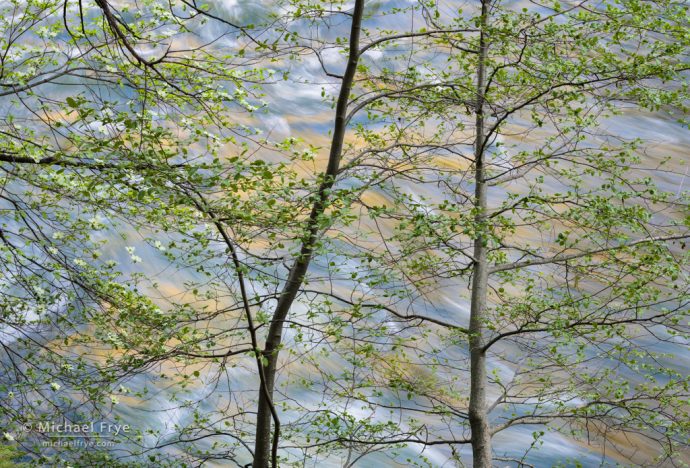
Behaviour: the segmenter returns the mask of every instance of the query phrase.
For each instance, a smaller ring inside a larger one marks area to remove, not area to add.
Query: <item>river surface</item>
[[[299,136],[310,144],[322,148],[316,164],[323,164],[329,141],[328,132],[332,123],[333,114],[329,104],[324,102],[320,87],[310,82],[321,82],[327,93],[337,93],[337,83],[323,74],[316,57],[308,56],[292,65],[291,79],[267,87],[269,109],[248,120],[276,140],[290,136]],[[644,166],[654,169],[663,158],[671,157],[672,161],[665,172],[650,172],[661,189],[677,193],[690,189],[690,177],[687,154],[690,147],[690,133],[686,128],[662,115],[646,114],[630,111],[602,123],[608,132],[628,138],[640,138],[648,142]],[[156,278],[160,286],[151,296],[182,301],[186,294],[182,285],[186,279],[197,279],[193,273],[172,269],[160,251],[143,242],[141,235],[131,232],[127,240],[115,237],[109,240],[105,256],[118,261],[131,272],[140,272],[151,278]],[[134,392],[147,386],[152,392],[144,400],[122,395],[114,411],[132,426],[156,428],[164,433],[173,433],[175,425],[186,425],[192,416],[192,412],[170,401],[171,389],[159,382],[154,383],[144,374],[128,380],[127,385]],[[543,439],[543,445],[530,453],[526,461],[540,468],[559,464],[572,465],[575,458],[584,466],[615,465],[623,460],[601,455],[595,447],[588,447],[563,435],[549,432]],[[212,410],[225,401],[223,396],[233,392],[252,391],[256,378],[250,361],[228,371],[227,379],[218,383],[211,395],[206,380],[215,372],[206,366],[197,367],[200,376],[192,382],[185,398],[202,402],[200,408]],[[461,325],[468,324],[469,310],[466,285],[448,280],[440,284],[432,297],[428,297],[419,313]],[[362,467],[391,466],[408,466],[406,459],[420,460],[420,453],[434,466],[453,466],[449,460],[450,448],[441,446],[425,447],[410,445],[395,456],[382,453],[371,453],[355,465]],[[494,440],[497,454],[504,456],[520,456],[533,440],[534,427],[525,426],[505,431]],[[218,12],[238,20],[244,20],[262,14],[262,7],[259,3],[227,0],[216,4]],[[307,407],[319,405],[320,395],[295,385],[287,389],[292,397]],[[444,196],[431,185],[421,187],[410,184],[405,188],[419,200],[440,201]],[[335,50],[324,56],[325,65],[335,74],[344,69],[344,56]],[[690,372],[690,356],[686,350],[669,364],[684,373]],[[205,28],[201,38],[207,40],[217,37],[225,27],[211,21]],[[307,466],[335,467],[342,466],[342,459],[325,456],[322,460],[308,462]],[[337,359],[324,359],[320,364],[323,369],[338,370],[345,364]],[[326,272],[325,265],[334,259],[317,258],[312,268],[312,273]],[[462,349],[447,349],[444,358],[461,360],[465,358]],[[237,47],[232,37],[217,42],[217,49]],[[133,265],[127,246],[136,246],[136,254],[144,261]],[[361,285],[340,282],[335,286],[345,292]],[[377,25],[395,28],[395,19],[382,18]],[[456,11],[461,2],[443,2],[448,11]],[[380,59],[380,52],[371,51],[365,59],[374,62]],[[382,9],[407,2],[383,2],[378,5]],[[289,371],[309,377],[308,368]],[[346,20],[338,32],[341,36],[348,27]],[[370,417],[385,420],[387,414],[381,413]],[[372,191],[366,195],[374,199],[382,196]],[[5,335],[2,342],[11,343],[11,336]],[[157,374],[167,370],[163,367],[151,371]],[[54,88],[58,96],[65,93],[63,89]],[[464,447],[461,452],[466,458],[469,450]],[[304,304],[297,304],[297,310],[307,308]],[[511,369],[500,369],[509,375]],[[679,352],[671,346],[667,351]],[[5,97],[5,109],[9,108]]]

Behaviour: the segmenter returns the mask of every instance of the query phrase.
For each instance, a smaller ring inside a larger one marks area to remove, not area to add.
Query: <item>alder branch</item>
[[[352,109],[347,116],[346,122],[348,122],[361,110],[370,104],[378,100],[393,96],[400,95],[407,93],[424,89],[435,88],[449,88],[453,89],[460,86],[456,83],[452,82],[440,83],[427,83],[400,90],[393,90],[380,93],[361,102]],[[473,108],[475,107],[475,102],[461,102],[466,106]]]
[[[403,314],[390,307],[381,304],[361,303],[356,303],[333,293],[315,290],[305,289],[302,291],[306,293],[325,295],[351,306],[357,306],[383,310],[399,318],[407,321],[412,320],[419,320],[423,322],[429,322],[444,327],[459,331],[465,334],[469,334],[467,328],[431,317],[415,314]]]
[[[430,36],[441,34],[466,33],[480,31],[477,29],[451,29],[447,30],[438,30],[410,33],[403,33],[385,37],[375,40],[359,49],[357,55],[360,56],[371,48],[383,43],[399,39],[419,37]],[[472,50],[464,50],[471,53],[478,53],[478,51]]]
[[[489,269],[489,274],[541,265],[556,263],[562,262],[602,253],[615,251],[641,244],[677,240],[681,240],[690,238],[690,234],[681,234],[683,235],[665,236],[657,236],[641,239],[620,245],[577,253],[572,254],[560,255],[548,258],[523,261],[521,262],[509,263],[497,265]]]
[[[190,197],[198,209],[209,217],[224,241],[230,254],[233,265],[238,278],[243,308],[247,319],[249,332],[258,372],[260,379],[261,392],[265,395],[274,426],[274,430],[272,448],[272,460],[274,468],[277,467],[277,453],[280,430],[281,423],[269,389],[262,360],[262,354],[260,350],[256,333],[257,328],[254,324],[253,317],[251,313],[244,275],[242,267],[238,257],[234,242],[229,236],[225,228],[217,219],[214,212],[210,210],[204,198],[198,191],[194,190],[199,200]]]
[[[647,317],[623,318],[615,320],[608,320],[605,318],[599,321],[586,319],[580,319],[561,328],[565,330],[581,327],[609,327],[619,325],[627,325],[643,323],[651,323],[653,324],[660,323],[655,320],[667,317],[669,313],[660,313],[655,315]],[[507,337],[520,334],[546,332],[553,331],[554,327],[526,328],[530,323],[527,323],[522,325],[517,329],[501,333],[490,340],[482,349],[486,351],[497,342]]]

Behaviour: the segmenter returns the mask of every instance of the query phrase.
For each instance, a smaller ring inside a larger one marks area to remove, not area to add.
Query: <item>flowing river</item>
[[[329,132],[334,112],[323,99],[321,87],[312,82],[321,82],[327,94],[337,92],[337,81],[323,76],[321,65],[315,56],[307,56],[292,66],[290,79],[266,87],[270,109],[247,122],[260,128],[274,140],[296,135],[322,151],[316,161],[323,161],[329,142]],[[662,190],[678,193],[690,189],[690,177],[687,152],[690,147],[690,133],[686,128],[662,115],[631,112],[603,121],[606,131],[627,138],[639,138],[647,141],[644,166],[655,169],[664,158],[673,158],[665,172],[649,172]],[[174,433],[176,425],[184,426],[193,418],[193,412],[170,397],[175,391],[174,381],[169,386],[154,382],[146,374],[133,377],[126,383],[132,393],[147,387],[150,392],[144,400],[123,394],[113,411],[125,422],[139,428],[156,428],[163,436]],[[193,272],[173,270],[162,253],[141,240],[138,234],[130,232],[127,240],[113,236],[108,243],[105,256],[116,260],[131,273],[137,272],[158,280],[159,288],[151,293],[154,298],[164,298],[168,301],[182,301],[185,296],[184,281],[195,278]],[[538,467],[575,464],[575,459],[584,466],[613,466],[626,461],[613,455],[602,455],[597,448],[556,433],[547,433],[541,446],[529,453],[526,462]],[[183,398],[201,402],[199,408],[211,411],[226,402],[225,398],[233,392],[241,393],[256,388],[256,376],[250,359],[244,364],[229,369],[225,380],[214,383],[212,393],[209,387],[213,369],[206,366],[191,367],[200,373],[188,386]],[[444,279],[432,296],[425,299],[423,314],[460,325],[469,323],[468,286]],[[410,466],[409,460],[421,461],[424,456],[432,466],[450,466],[451,449],[446,446],[423,447],[412,444],[395,454],[375,452],[363,457],[355,466],[366,467],[389,466]],[[495,440],[496,453],[501,456],[520,458],[532,441],[535,427],[521,426],[502,433]],[[263,15],[265,9],[260,3],[226,0],[216,4],[214,11],[240,22]],[[293,385],[286,388],[291,397],[306,407],[319,405],[318,391]],[[665,363],[686,374],[690,371],[690,357],[686,349],[666,343],[660,351],[675,352],[676,360]],[[439,202],[444,196],[431,185],[417,186],[409,184],[405,188],[415,199]],[[341,73],[344,67],[344,56],[335,49],[324,57],[324,65],[334,73]],[[227,26],[211,21],[195,41],[214,40]],[[335,467],[343,465],[343,459],[325,456],[322,460],[308,462],[307,466]],[[337,371],[346,364],[336,358],[322,358],[320,368]],[[325,274],[331,258],[317,258],[311,271]],[[460,361],[466,358],[460,348],[446,350],[443,357]],[[225,38],[213,45],[219,50],[236,46],[232,38]],[[396,28],[395,19],[378,18],[376,26]],[[127,246],[134,246],[142,262],[133,264],[127,251]],[[370,64],[381,60],[381,52],[371,51],[364,57]],[[335,287],[345,292],[362,286],[340,281]],[[74,91],[51,85],[57,96],[74,95]],[[448,12],[457,11],[463,2],[443,2]],[[640,446],[640,457],[653,456],[652,447]],[[162,366],[151,370],[152,375],[175,371]],[[380,10],[407,2],[380,2]],[[6,331],[2,338],[4,345],[12,342],[12,334]],[[504,141],[507,146],[515,143],[527,148],[529,141]],[[368,416],[383,421],[389,416],[382,412]],[[309,377],[309,370],[289,369],[294,373]],[[9,104],[11,96],[3,98],[4,109],[15,109]],[[511,368],[498,368],[499,373],[511,374]],[[341,35],[348,25],[345,20],[341,30],[331,32]],[[374,191],[366,194],[372,199],[382,196]],[[469,454],[467,446],[460,451],[467,460]],[[206,466],[227,466],[209,461]],[[152,443],[157,439],[152,437],[146,441]],[[392,322],[388,325],[393,329],[397,324]],[[198,446],[211,445],[205,441]],[[282,415],[287,421],[291,415]],[[389,232],[392,226],[384,226]],[[349,268],[356,269],[354,262]]]

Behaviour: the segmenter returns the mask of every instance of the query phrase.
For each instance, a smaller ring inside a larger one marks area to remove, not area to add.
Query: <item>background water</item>
[[[322,148],[316,166],[324,163],[334,113],[321,94],[321,86],[332,95],[338,92],[336,81],[323,75],[318,59],[308,56],[291,65],[291,79],[265,87],[270,108],[252,118],[239,117],[260,128],[273,139],[297,135],[310,144]],[[640,138],[647,141],[644,165],[653,170],[662,159],[670,156],[673,160],[664,172],[649,172],[663,190],[679,193],[690,188],[686,153],[690,147],[690,131],[661,114],[646,114],[630,111],[602,123],[605,131],[628,138]],[[149,395],[143,399],[122,395],[113,412],[131,425],[156,428],[162,432],[162,439],[174,433],[176,425],[185,426],[193,417],[192,409],[180,407],[179,401],[170,401],[176,383],[153,378],[162,372],[175,373],[164,366],[151,369],[151,373],[134,376],[126,384],[134,392],[148,387]],[[162,253],[144,242],[142,234],[130,231],[126,240],[112,234],[104,255],[117,261],[132,273],[139,272],[150,278],[156,278],[160,287],[151,293],[163,306],[168,301],[183,301],[185,297],[183,282],[188,279],[199,279],[194,271],[172,268]],[[200,402],[200,410],[210,412],[228,402],[232,393],[250,392],[256,388],[256,377],[251,360],[238,360],[237,365],[226,372],[225,379],[210,385],[216,371],[212,366],[199,366],[200,377],[192,382],[184,398]],[[543,445],[528,456],[527,461],[539,467],[560,463],[571,464],[575,458],[585,466],[612,465],[625,460],[600,454],[595,446],[588,447],[563,435],[548,433],[543,440]],[[447,280],[441,281],[436,291],[426,301],[415,304],[415,312],[465,326],[470,318],[466,285]],[[449,448],[442,446],[424,447],[412,444],[395,455],[388,453],[371,453],[361,460],[356,466],[408,466],[407,458],[427,457],[433,466],[451,466]],[[532,441],[535,427],[520,426],[500,434],[495,440],[497,455],[520,456]],[[229,0],[215,3],[213,10],[239,22],[263,16],[268,8],[260,2],[241,2]],[[306,407],[318,408],[321,403],[319,392],[294,385],[287,388],[291,396]],[[444,195],[432,185],[403,185],[414,200],[440,201]],[[227,27],[211,21],[197,37],[179,38],[180,43],[216,39]],[[334,73],[342,72],[345,58],[336,48],[324,54],[324,63]],[[335,258],[316,258],[311,270],[312,275],[327,274],[327,264]],[[674,361],[666,363],[685,373],[690,371],[687,350]],[[375,18],[375,26],[400,28],[400,18],[393,16]],[[308,466],[342,466],[341,458],[324,456],[322,460],[310,461]],[[358,416],[384,421],[390,416],[382,411],[371,414],[353,407],[349,411]],[[348,364],[335,357],[319,362],[323,369],[340,370]],[[461,347],[444,350],[443,358],[460,361],[466,357]],[[229,35],[214,45],[219,50],[237,48],[237,39]],[[345,20],[324,33],[334,36],[344,34],[350,26]],[[344,292],[367,287],[339,280],[334,286]],[[143,263],[132,264],[126,246],[134,246]],[[455,12],[464,2],[442,2],[442,11]],[[377,2],[379,10],[405,5],[405,1]],[[364,58],[374,66],[382,59],[380,52],[371,51]],[[47,86],[58,97],[74,93],[74,89]],[[287,365],[286,369],[289,374],[310,376],[309,369],[294,369]],[[490,366],[499,367],[502,374],[510,375],[513,369],[494,361]],[[518,144],[522,148],[529,147],[530,142],[505,140],[505,145]],[[3,103],[4,111],[18,112],[5,97]],[[12,342],[11,331],[7,331],[2,337],[4,345]],[[307,304],[296,304],[295,311],[306,311]],[[678,352],[678,348],[665,343],[666,351]],[[159,438],[151,436],[145,441],[153,445]],[[365,195],[373,199],[382,195],[373,192]],[[355,262],[345,266],[353,270],[359,268]],[[293,331],[287,330],[287,339],[289,344]],[[210,442],[200,442],[199,447],[210,446]],[[467,459],[468,451],[465,447],[461,452]],[[398,325],[392,321],[386,324],[393,328]],[[315,170],[307,166],[302,168],[305,172]],[[285,421],[292,416],[284,414]]]

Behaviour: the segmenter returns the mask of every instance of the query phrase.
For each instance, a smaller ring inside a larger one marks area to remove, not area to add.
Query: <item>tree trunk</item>
[[[470,387],[469,416],[473,457],[473,467],[478,468],[489,468],[492,464],[491,433],[489,425],[486,398],[487,377],[486,372],[486,354],[484,350],[483,322],[487,303],[488,268],[486,227],[487,195],[487,186],[485,182],[485,163],[484,158],[486,138],[484,133],[485,81],[488,44],[486,36],[488,9],[488,0],[482,0],[480,39],[477,75],[476,106],[475,174],[475,206],[476,210],[475,223],[478,234],[474,242],[474,265],[471,300],[471,310],[469,330],[470,362]]]
[[[273,393],[279,352],[281,344],[284,321],[297,295],[310,263],[319,234],[319,220],[327,207],[330,189],[333,187],[340,164],[347,121],[347,107],[359,58],[359,40],[365,0],[356,0],[352,18],[347,67],[343,76],[336,108],[335,119],[327,169],[319,187],[307,226],[307,235],[303,243],[299,254],[292,266],[278,301],[270,324],[263,355],[267,363],[264,368],[265,386],[259,394],[255,448],[253,468],[267,468],[271,457],[273,466],[276,467],[275,452],[279,433],[273,434],[273,451],[271,455],[271,425],[273,414]]]

